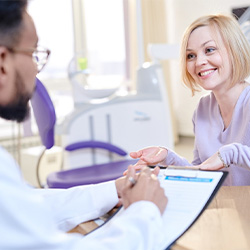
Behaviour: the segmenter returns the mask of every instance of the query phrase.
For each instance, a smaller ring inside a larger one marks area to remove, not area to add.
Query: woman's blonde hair
[[[199,18],[190,25],[186,30],[183,36],[181,48],[181,57],[180,55],[181,63],[182,79],[185,85],[191,89],[193,96],[196,91],[200,91],[200,87],[194,80],[187,70],[187,60],[186,51],[188,42],[190,35],[196,28],[204,26],[209,26],[212,30],[216,38],[219,34],[221,36],[223,44],[218,44],[219,39],[216,39],[217,46],[224,46],[226,49],[229,55],[230,62],[232,66],[232,86],[237,83],[242,81],[250,75],[250,45],[248,41],[242,31],[236,19],[233,16],[218,14],[216,15],[212,15],[204,16]]]

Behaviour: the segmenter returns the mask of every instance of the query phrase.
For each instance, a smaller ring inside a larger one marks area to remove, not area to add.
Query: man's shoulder
[[[14,178],[18,175],[19,177],[20,173],[20,169],[17,164],[13,157],[11,156],[9,152],[2,147],[0,145],[0,176],[4,176],[7,178]]]

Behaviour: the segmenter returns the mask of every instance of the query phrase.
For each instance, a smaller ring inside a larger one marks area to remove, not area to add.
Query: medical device
[[[69,75],[72,83],[74,102],[74,111],[66,117],[62,124],[58,128],[58,132],[62,134],[62,141],[63,145],[68,145],[76,142],[93,140],[107,143],[118,147],[128,153],[149,146],[160,146],[172,148],[174,145],[171,114],[168,95],[160,61],[178,57],[178,49],[176,46],[164,44],[149,46],[149,53],[153,63],[144,63],[143,49],[142,22],[140,1],[136,1],[137,7],[137,24],[138,56],[140,68],[137,71],[136,93],[128,93],[125,95],[119,95],[117,91],[119,87],[115,88],[96,90],[89,88],[86,84],[86,77],[89,73],[87,70],[87,60],[82,57],[76,56],[73,62],[73,70]],[[110,162],[119,160],[120,156],[98,149],[85,149],[69,153],[64,160],[70,169],[79,166]],[[80,78],[84,84],[77,82]],[[125,157],[129,158],[129,154]]]
[[[156,60],[152,63],[144,63],[141,68],[137,70],[137,89],[136,94],[128,94],[124,96],[112,93],[112,96],[107,101],[98,103],[92,103],[86,100],[86,94],[83,89],[80,91],[84,86],[73,84],[73,90],[75,105],[74,109],[57,128],[57,132],[62,135],[62,140],[63,146],[82,141],[96,140],[111,144],[121,148],[128,153],[149,146],[163,146],[173,148],[173,139],[171,118],[168,98],[163,75],[162,68]],[[69,168],[74,168],[79,166],[102,163],[119,160],[120,156],[115,155],[99,149],[86,149],[66,155],[65,160]],[[79,91],[74,91],[75,87]]]

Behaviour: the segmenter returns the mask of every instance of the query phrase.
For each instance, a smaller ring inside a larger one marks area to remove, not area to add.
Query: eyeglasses
[[[48,60],[50,54],[50,50],[45,48],[41,46],[36,47],[38,48],[29,48],[25,49],[21,48],[8,48],[9,51],[13,53],[20,53],[29,54],[31,55],[34,62],[37,66],[38,73],[41,71],[46,64]]]

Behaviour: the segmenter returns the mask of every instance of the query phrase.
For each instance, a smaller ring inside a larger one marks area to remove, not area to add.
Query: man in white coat
[[[19,166],[14,160],[4,149],[0,147],[0,249],[35,249],[56,249],[61,250],[90,249],[134,249],[139,250],[154,249],[155,243],[162,239],[162,216],[167,203],[167,199],[156,177],[159,169],[152,171],[147,168],[143,169],[140,174],[136,174],[133,168],[129,166],[127,176],[116,180],[96,185],[81,186],[68,189],[35,189],[27,185],[22,178]],[[2,118],[19,122],[23,121],[29,112],[28,103],[35,88],[35,77],[45,64],[49,55],[49,50],[38,47],[38,39],[33,21],[27,12],[27,0],[7,1],[0,0],[0,114]],[[123,203],[124,211],[120,216],[113,218],[104,230],[98,230],[86,236],[66,233],[80,223],[99,217],[107,212],[119,203]]]

